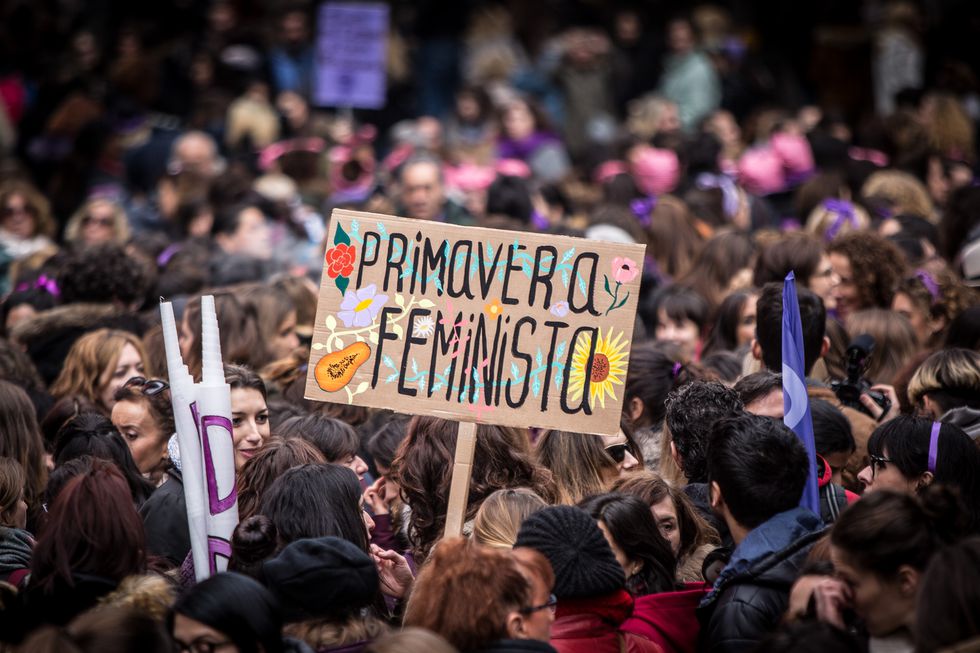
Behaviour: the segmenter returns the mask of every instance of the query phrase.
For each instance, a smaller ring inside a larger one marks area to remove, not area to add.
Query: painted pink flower
[[[550,311],[555,316],[560,318],[564,317],[568,315],[570,309],[568,301],[558,301],[551,306]]]
[[[615,257],[612,262],[611,266],[613,279],[618,283],[624,284],[633,281],[639,273],[639,270],[636,262],[626,257]]]

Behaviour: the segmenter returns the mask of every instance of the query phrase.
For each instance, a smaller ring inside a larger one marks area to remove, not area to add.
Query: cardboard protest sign
[[[386,99],[386,55],[389,24],[389,7],[382,3],[344,2],[327,2],[320,6],[318,18],[318,30],[316,52],[316,84],[314,98],[316,105],[349,108],[379,109],[384,106]]]
[[[305,395],[309,399],[377,407],[462,421],[563,429],[576,432],[610,434],[618,431],[639,288],[644,246],[607,243],[567,237],[459,226],[335,209],[330,226]]]

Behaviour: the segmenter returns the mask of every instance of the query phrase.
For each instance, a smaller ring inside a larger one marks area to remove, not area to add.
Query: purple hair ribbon
[[[656,206],[658,201],[656,196],[648,196],[650,197],[635,199],[631,202],[630,207],[632,212],[644,227],[651,227],[651,215]]]
[[[927,270],[919,268],[915,271],[914,278],[918,279],[927,290],[932,298],[932,306],[939,302],[941,295],[939,285],[931,274]]]
[[[726,214],[729,219],[734,218],[738,211],[740,200],[738,188],[733,180],[729,176],[710,173],[705,172],[698,175],[695,180],[695,183],[698,188],[703,190],[710,189],[717,189],[721,191],[723,196],[723,207]]]
[[[672,369],[672,376],[674,380],[676,380],[683,366],[682,362],[675,362]]]
[[[545,230],[549,228],[550,224],[546,216],[534,209],[530,217],[531,224],[534,228],[540,230]]]
[[[931,432],[928,456],[928,472],[935,474],[938,451],[938,442],[942,424],[941,422],[937,421],[933,423]]]
[[[860,226],[854,211],[854,206],[849,201],[831,198],[826,200],[822,204],[823,208],[829,212],[835,214],[835,220],[827,229],[824,235],[826,241],[832,241],[839,233],[844,226],[848,223],[857,230]]]
[[[60,297],[60,290],[56,280],[45,275],[41,274],[33,283],[28,282],[24,282],[15,286],[15,291],[22,292],[32,288],[37,289],[42,289],[54,297]]]

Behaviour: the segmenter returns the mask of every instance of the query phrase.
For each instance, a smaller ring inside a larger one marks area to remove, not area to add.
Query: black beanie
[[[580,508],[569,506],[555,506],[543,509],[533,514],[524,521],[519,531],[515,547],[526,547],[534,549],[543,554],[550,562],[556,578],[554,593],[558,598],[586,598],[604,595],[625,588],[625,572],[616,559],[609,545],[594,519]]]
[[[379,591],[379,579],[374,562],[369,555],[352,543],[336,537],[322,537],[314,539],[302,539],[290,543],[277,556],[263,563],[262,572],[266,584],[280,602],[287,621],[294,622],[317,618],[343,619],[370,604]]]

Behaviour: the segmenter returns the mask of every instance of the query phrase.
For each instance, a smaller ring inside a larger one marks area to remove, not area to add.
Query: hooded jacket
[[[950,410],[944,413],[940,419],[940,422],[953,424],[961,428],[976,442],[980,436],[980,410],[974,409],[967,406],[961,406]]]
[[[711,586],[705,583],[689,583],[680,591],[652,594],[635,598],[633,614],[621,625],[623,631],[640,635],[658,644],[665,653],[694,653],[697,649],[700,626],[696,616],[696,610],[700,602],[710,590]]]
[[[602,596],[583,599],[559,599],[556,615],[551,631],[551,644],[558,653],[662,653],[662,649],[654,642],[639,634],[624,631],[621,627],[633,611],[633,598],[624,589]]]
[[[701,603],[698,614],[702,629],[699,650],[712,653],[733,653],[750,650],[767,634],[777,626],[787,606],[790,589],[813,544],[823,536],[823,525],[819,518],[807,509],[797,507],[774,516],[751,531],[738,546],[710,592]]]

